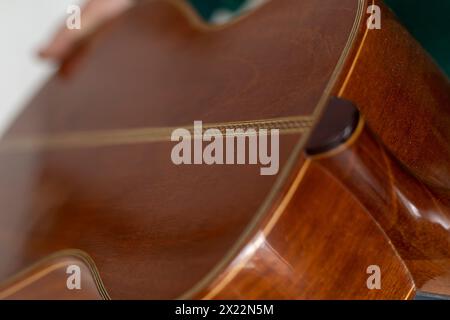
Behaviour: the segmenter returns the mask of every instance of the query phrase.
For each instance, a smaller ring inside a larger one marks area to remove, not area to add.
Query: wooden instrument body
[[[415,289],[448,295],[447,276],[449,268],[446,256],[450,236],[446,227],[449,206],[450,113],[449,83],[427,56],[378,0],[373,3],[382,7],[382,30],[367,30],[365,10],[373,1],[341,0],[322,3],[320,9],[313,0],[270,2],[254,13],[218,30],[203,25],[179,2],[156,1],[131,10],[83,45],[36,97],[6,135],[0,153],[0,199],[5,209],[0,215],[0,280],[4,282],[0,298],[71,298],[71,292],[59,293],[68,275],[60,270],[77,260],[89,276],[81,298],[189,298],[412,299]],[[146,128],[172,128],[198,121],[221,123],[297,117],[316,123],[330,95],[351,100],[357,105],[376,138],[362,128],[357,136],[334,153],[311,159],[302,152],[310,130],[301,130],[281,135],[280,175],[262,178],[254,166],[174,166],[169,159],[172,143],[148,138]],[[366,283],[369,265],[378,265],[382,272],[382,290],[370,290]],[[273,25],[276,29],[261,31],[261,25]],[[13,276],[33,264],[26,272]]]

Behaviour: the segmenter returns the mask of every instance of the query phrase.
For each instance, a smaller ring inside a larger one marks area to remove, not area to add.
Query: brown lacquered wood
[[[450,215],[450,209],[435,196],[428,186],[410,174],[384,147],[373,135],[368,129],[363,129],[346,148],[331,155],[319,156],[316,162],[331,174],[356,196],[386,233],[407,266],[418,289],[432,293],[448,295],[450,291],[450,282],[447,276],[450,269],[450,261],[448,257],[450,250],[450,235],[449,231]]]
[[[219,279],[196,297],[209,299],[214,298],[222,299],[239,298],[262,299],[407,299],[412,296],[413,284],[407,270],[389,243],[363,208],[342,185],[314,162],[307,160],[302,165],[280,204],[269,217],[265,219],[246,246]],[[368,276],[367,269],[371,264],[380,266],[383,276],[382,290],[369,290],[366,283]]]
[[[326,155],[331,163],[340,160],[341,168],[332,167],[328,170],[367,209],[366,214],[372,215],[394,246],[407,267],[403,272],[412,273],[405,287],[412,289],[402,298],[411,298],[413,289],[448,295],[448,283],[447,276],[450,269],[447,260],[449,235],[447,226],[449,193],[447,173],[450,168],[448,159],[450,126],[448,126],[450,105],[449,101],[450,89],[448,81],[419,45],[393,17],[387,8],[380,1],[373,1],[382,8],[383,26],[381,30],[369,31],[362,25],[359,34],[359,42],[354,46],[352,55],[347,64],[346,71],[341,74],[341,80],[335,89],[335,94],[355,102],[370,125],[383,142],[378,143],[366,141],[366,132],[355,145],[372,155],[370,163],[358,163],[359,154],[345,145],[337,150],[348,156],[344,159],[332,153]],[[249,282],[256,287],[261,286],[257,275],[250,276],[246,269],[253,269],[244,265],[234,279],[241,277],[242,286]],[[241,285],[237,280],[219,292],[226,297],[233,293],[233,287]],[[337,192],[328,192],[320,201],[338,201]],[[332,182],[324,179],[318,183],[325,190]],[[259,265],[252,260],[250,266]],[[403,295],[400,289],[397,294]]]
[[[84,253],[74,250],[70,250],[62,252],[58,252],[37,263],[14,277],[0,287],[0,299],[13,300],[35,299],[36,300],[100,300],[109,298],[98,275],[96,268],[91,259]],[[79,268],[79,287],[69,286],[75,282],[68,277],[74,274],[73,267]],[[67,284],[69,279],[69,285]]]
[[[252,14],[222,28],[209,28],[178,2],[158,1],[144,2],[102,28],[83,43],[66,61],[60,74],[54,76],[34,98],[7,133],[0,148],[0,201],[6,210],[1,210],[0,281],[6,281],[22,270],[57,251],[73,248],[82,250],[91,256],[111,298],[175,298],[195,287],[220,264],[230,260],[230,252],[273,190],[278,176],[261,176],[257,166],[175,166],[169,158],[174,143],[163,139],[153,141],[146,130],[157,128],[166,130],[174,127],[191,125],[195,119],[208,124],[299,117],[309,120],[307,130],[280,136],[280,165],[282,170],[309,128],[330,86],[330,80],[348,43],[355,21],[361,13],[358,0],[334,0],[320,6],[314,0],[269,2]],[[110,143],[113,138],[125,139],[123,143]],[[141,129],[146,140],[134,134]]]
[[[53,267],[60,262],[45,259],[62,250],[79,249],[89,255],[98,269],[85,265],[92,291],[85,298],[189,298],[410,299],[416,290],[448,294],[448,227],[450,152],[449,84],[427,55],[379,1],[348,0],[273,0],[249,15],[221,28],[208,27],[180,1],[145,1],[103,27],[80,44],[26,108],[0,143],[0,279],[3,293],[36,274],[44,261]],[[259,167],[247,165],[233,166],[174,166],[169,158],[173,144],[164,137],[173,127],[190,126],[194,120],[223,125],[245,121],[278,125],[295,119],[296,130],[282,132],[280,143],[280,173],[275,176],[259,176]],[[349,142],[313,159],[302,156],[304,142],[331,94],[355,102],[376,137],[360,129]],[[62,291],[62,269],[54,268],[55,272],[18,292],[17,298],[72,298]],[[374,3],[382,6],[382,30],[366,30],[366,7]],[[382,271],[382,290],[369,290],[366,284],[369,265],[379,265]]]
[[[382,2],[377,0],[373,2],[382,8],[382,30],[360,30],[360,43],[354,47],[352,58],[348,60],[347,71],[341,74],[341,83],[336,94],[353,102],[360,109],[369,125],[393,154],[415,175],[437,192],[443,194],[443,198],[447,198],[450,193],[450,108],[450,86],[449,81],[424,50],[395,18]]]
[[[362,203],[378,208],[369,210],[387,233],[408,266],[418,289],[440,294],[448,294],[448,242],[449,236],[447,222],[449,218],[450,198],[450,86],[449,81],[420,46],[394,17],[381,1],[375,1],[382,9],[382,30],[360,31],[360,44],[354,47],[353,54],[347,65],[348,72],[342,74],[340,87],[336,92],[339,96],[352,101],[358,106],[370,127],[386,149],[386,152],[372,144],[372,151],[368,146],[364,152],[371,154],[372,159],[368,166],[377,178],[379,185],[371,185],[370,181],[363,179],[355,190],[355,182],[358,175],[364,175],[363,168],[350,170],[358,173],[354,178],[352,191],[357,195],[361,196],[358,191],[372,189],[372,196],[379,192],[371,201],[371,205],[367,204],[367,199],[362,199]]]
[[[84,49],[78,52],[76,65],[67,76],[54,76],[30,103],[7,133],[6,138],[50,136],[67,133],[149,127],[173,127],[191,125],[195,119],[211,123],[278,118],[313,114],[347,42],[356,14],[357,0],[331,1],[321,9],[313,0],[270,2],[248,16],[221,28],[211,28],[199,22],[181,1],[164,1],[145,1],[122,16],[109,23],[81,45]],[[263,33],[260,26],[269,26]]]

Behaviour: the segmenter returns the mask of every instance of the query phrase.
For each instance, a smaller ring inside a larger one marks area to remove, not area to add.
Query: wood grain
[[[3,144],[20,139],[27,141],[52,141],[52,137],[82,135],[88,143],[91,134],[148,128],[192,125],[194,120],[212,123],[273,119],[295,116],[313,116],[325,94],[332,74],[346,45],[356,17],[358,2],[353,0],[332,0],[318,6],[316,0],[269,2],[251,15],[223,28],[205,28],[180,2],[156,1],[144,2],[106,25],[81,44],[63,66],[61,72],[53,77],[32,100],[4,137]],[[278,176],[261,177],[257,166],[174,166],[170,160],[171,141],[143,142],[138,139],[125,144],[83,145],[77,147],[29,148],[0,152],[0,201],[5,209],[0,212],[0,281],[6,281],[21,270],[57,251],[73,248],[82,250],[92,256],[111,298],[175,298],[194,287],[222,261],[236,244],[275,185]],[[282,170],[299,142],[307,131],[292,135],[282,135],[280,143],[280,165]]]
[[[0,214],[0,281],[5,282],[20,271],[60,250],[75,248],[85,251],[94,261],[109,296],[114,299],[141,298],[410,299],[416,290],[448,294],[448,233],[450,153],[449,83],[420,47],[379,1],[329,0],[323,2],[288,0],[270,2],[255,12],[221,28],[207,28],[180,1],[145,1],[111,22],[83,42],[25,109],[0,144],[18,140],[39,141],[73,134],[84,136],[87,142],[92,133],[186,126],[197,120],[212,123],[304,117],[319,121],[323,105],[331,94],[356,103],[375,137],[365,131],[339,150],[321,159],[304,158],[301,151],[309,130],[281,136],[281,173],[273,177],[261,177],[256,166],[174,166],[170,161],[170,141],[129,141],[125,144],[79,145],[75,148],[42,148],[42,144],[25,150],[0,149],[0,201],[4,209]],[[20,293],[23,298],[53,297],[70,298],[57,290],[61,287],[61,269]],[[365,23],[365,8],[372,3],[382,6],[382,30],[368,30]],[[382,290],[369,290],[366,284],[368,265],[380,265],[382,272]]]
[[[22,300],[26,299],[41,300],[97,300],[109,298],[98,275],[96,268],[91,259],[84,253],[74,250],[69,250],[62,252],[58,252],[40,261],[9,280],[9,281],[0,287],[0,299],[13,300]],[[68,278],[74,272],[70,268],[74,266],[79,268],[80,284],[80,288],[69,288],[67,284]]]

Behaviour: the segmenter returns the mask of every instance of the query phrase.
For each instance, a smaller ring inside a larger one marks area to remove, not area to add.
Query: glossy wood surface
[[[261,224],[246,246],[223,274],[204,291],[198,294],[198,298],[231,299],[235,298],[256,299],[407,299],[412,297],[414,288],[413,283],[405,266],[383,234],[364,209],[342,185],[314,161],[306,160],[302,165],[280,204]],[[367,286],[368,273],[367,268],[372,265],[380,266],[382,274],[382,290],[370,290]]]
[[[314,0],[270,2],[248,16],[221,28],[215,28],[201,22],[183,1],[144,1],[120,17],[110,22],[82,44],[69,60],[77,60],[69,73],[52,78],[34,98],[7,133],[6,138],[48,137],[61,134],[137,128],[191,126],[194,120],[201,120],[205,123],[215,123],[289,117],[313,114],[347,42],[356,14],[357,0],[332,1],[319,8]],[[260,29],[267,25],[265,32]]]
[[[60,250],[79,249],[91,256],[110,298],[203,298],[410,299],[416,289],[444,294],[448,285],[448,187],[450,126],[448,82],[425,53],[379,1],[331,0],[320,2],[309,0],[271,1],[252,14],[222,28],[209,28],[177,1],[145,1],[86,40],[28,106],[0,143],[0,202],[5,209],[0,212],[0,281],[6,281],[22,270]],[[210,123],[227,123],[245,120],[284,120],[300,116],[305,127],[281,136],[281,173],[275,177],[262,177],[255,166],[174,166],[169,160],[172,144],[164,139],[152,140],[153,129],[168,129],[201,120]],[[302,142],[330,94],[355,102],[375,135],[374,139],[365,130],[337,151],[314,159],[302,157]],[[62,278],[59,274],[43,284],[50,289],[28,287],[21,297],[52,297]],[[382,30],[366,29],[365,10],[372,2],[382,6]],[[382,290],[369,290],[366,284],[370,264],[382,267]],[[2,293],[12,288],[11,281],[2,288]]]
[[[343,150],[331,156],[320,157],[316,160],[320,166],[333,175],[358,199],[386,233],[406,265],[418,289],[438,294],[448,295],[450,291],[450,282],[448,276],[450,268],[450,261],[448,257],[450,250],[450,208],[446,206],[431,191],[427,186],[409,173],[385,148],[373,135],[370,130],[366,129],[356,136],[357,141]]]
[[[97,300],[109,298],[99,278],[95,266],[88,256],[84,253],[72,250],[72,251],[57,252],[36,264],[28,268],[5,283],[0,288],[0,299],[15,300],[33,299],[34,300]],[[79,284],[69,276],[74,275],[73,267],[80,268],[74,272],[79,272]]]
[[[390,10],[385,7],[382,1],[377,0],[373,2],[382,8],[382,30],[361,29],[359,45],[355,46],[351,57],[348,61],[347,72],[342,73],[341,82],[336,94],[353,102],[361,111],[369,125],[393,154],[397,158],[406,166],[411,173],[418,177],[435,191],[442,194],[444,201],[450,194],[450,114],[450,82],[424,50],[395,18]]]
[[[353,146],[342,146],[341,153],[324,155],[324,160],[314,160],[305,174],[318,171],[316,164],[335,178],[316,180],[318,201],[335,204],[342,199],[336,191],[321,193],[336,182],[353,196],[348,202],[356,201],[365,207],[364,213],[374,218],[380,231],[386,235],[385,239],[393,243],[393,252],[398,254],[405,268],[400,270],[380,268],[395,278],[406,279],[399,288],[388,284],[388,288],[393,289],[390,296],[389,289],[382,298],[413,298],[415,289],[448,296],[448,276],[450,268],[447,263],[449,233],[447,224],[449,208],[448,203],[449,193],[447,173],[450,168],[448,159],[450,126],[448,126],[450,105],[449,101],[450,89],[448,81],[423,50],[395,19],[386,7],[380,1],[374,1],[382,10],[383,23],[381,30],[367,30],[364,23],[359,30],[359,40],[354,46],[340,81],[335,88],[335,95],[354,101],[379,139],[369,139],[366,131]],[[269,285],[274,285],[262,295],[285,288],[277,280],[276,272],[266,270],[271,257],[261,258],[261,252],[266,248],[279,247],[280,243],[268,241],[259,246],[251,258],[240,264],[237,259],[238,271],[232,265],[223,276],[227,285],[219,290],[210,289],[221,298],[235,295],[234,287],[241,293],[251,290],[249,284],[255,288],[264,288]],[[337,293],[333,298],[346,296],[342,291],[321,291],[316,288],[314,294],[307,294],[302,290],[296,293],[301,297],[325,297],[332,292]],[[292,226],[299,218],[289,216],[290,211],[285,209],[276,226],[286,223]],[[351,243],[363,244],[366,240],[364,236],[360,235],[339,248],[345,252]],[[288,250],[275,250],[280,260],[290,262]],[[295,244],[285,239],[290,250],[302,249],[301,240]],[[318,278],[332,288],[332,277],[321,274]],[[362,229],[365,224],[354,220],[352,231]],[[317,252],[328,242],[322,239],[315,242]],[[321,270],[310,254],[309,261],[315,266],[305,270]],[[333,257],[334,250],[327,250],[318,257]],[[380,253],[384,253],[381,242],[375,245]],[[307,190],[310,188],[294,188],[301,198],[300,192]],[[295,282],[295,276],[285,277],[292,280],[299,287],[302,282]],[[314,229],[326,232],[327,228],[322,225]],[[259,290],[255,289],[252,293],[259,298]],[[341,167],[330,166],[334,163],[339,163]],[[335,214],[341,214],[342,210],[336,209]],[[334,221],[329,218],[321,217],[325,221]],[[340,235],[346,228],[339,228]],[[353,270],[347,263],[347,271]],[[357,298],[358,294],[353,292],[352,297]],[[302,276],[308,274],[302,269]],[[366,258],[371,256],[368,249]],[[348,220],[355,219],[353,214]],[[284,199],[289,195],[286,191]]]
[[[370,206],[367,198],[360,199],[386,232],[407,265],[419,290],[449,295],[448,276],[450,270],[448,264],[448,243],[449,239],[448,225],[450,202],[450,82],[420,46],[394,17],[381,1],[374,2],[382,8],[382,29],[360,32],[360,46],[355,46],[352,57],[348,63],[348,73],[342,73],[338,95],[355,103],[361,111],[370,127],[387,151],[373,144],[365,149],[372,159],[364,165],[372,169],[348,167],[355,175],[351,189],[357,196],[370,189]]]
[[[5,208],[0,215],[0,281],[6,281],[25,268],[60,250],[79,249],[91,256],[111,298],[176,298],[194,287],[222,261],[252,220],[274,186],[277,176],[261,176],[257,166],[176,166],[169,160],[173,143],[166,139],[152,140],[152,129],[191,125],[194,120],[216,123],[302,117],[310,123],[348,40],[357,15],[358,2],[353,0],[334,0],[320,6],[313,0],[297,1],[269,2],[252,14],[228,26],[217,29],[201,24],[180,2],[156,1],[144,2],[104,27],[80,46],[63,66],[62,72],[51,79],[30,103],[7,133],[0,146],[0,202]],[[282,135],[280,143],[280,165],[282,170],[302,135],[310,129],[306,127],[291,134]],[[262,26],[270,26],[263,33]]]

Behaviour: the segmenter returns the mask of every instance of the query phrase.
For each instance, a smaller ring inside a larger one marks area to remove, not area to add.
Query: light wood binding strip
[[[67,266],[67,262],[60,262],[49,266],[25,278],[2,291],[0,291],[0,300],[6,299],[35,282],[43,278],[54,271]]]
[[[92,258],[86,252],[76,249],[68,249],[56,252],[39,260],[27,268],[21,271],[0,284],[0,300],[9,299],[21,291],[26,289],[55,272],[62,269],[64,270],[70,265],[75,265],[80,266],[84,274],[82,288],[86,290],[84,286],[88,283],[91,285],[90,293],[84,298],[110,300],[110,297],[100,277],[99,272]],[[64,277],[60,279],[64,284],[67,278]],[[37,296],[38,299],[48,299],[48,297],[41,297]],[[62,292],[55,291],[55,295]],[[46,290],[45,284],[42,290]],[[87,271],[88,276],[85,275]]]
[[[13,152],[37,149],[48,149],[93,147],[117,145],[170,141],[172,132],[179,128],[177,127],[151,127],[147,128],[123,129],[105,131],[79,132],[60,134],[62,135],[35,137],[26,137],[10,138],[0,141],[0,152]],[[216,123],[209,123],[203,124],[203,132],[209,129],[218,129],[224,134],[229,136],[226,131],[240,129],[245,131],[250,129],[259,130],[264,129],[268,130],[273,129],[278,129],[281,134],[294,134],[306,132],[313,126],[313,117],[309,116],[297,116],[292,117],[247,121]],[[193,125],[189,125],[178,127],[187,129],[192,135],[200,133],[194,131]],[[237,133],[231,136],[243,135]]]

